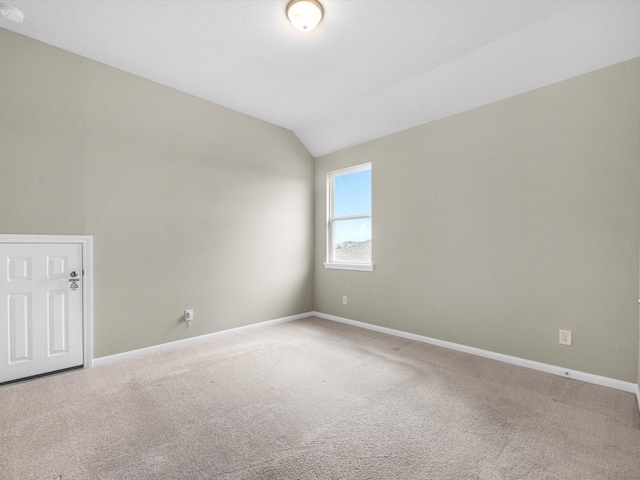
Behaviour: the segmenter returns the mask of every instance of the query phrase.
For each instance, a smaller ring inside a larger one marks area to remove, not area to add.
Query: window
[[[372,239],[371,163],[353,167],[328,173],[327,182],[328,215],[327,226],[327,257],[326,268],[335,268],[373,271],[371,251]]]

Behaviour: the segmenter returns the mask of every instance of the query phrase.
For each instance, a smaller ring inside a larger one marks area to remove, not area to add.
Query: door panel
[[[9,332],[9,363],[14,364],[23,361],[32,360],[32,340],[31,301],[31,296],[29,293],[9,295],[9,320],[8,324]]]
[[[68,278],[68,272],[67,268],[68,262],[68,257],[64,256],[47,256],[47,279],[53,279]]]
[[[83,347],[82,291],[82,244],[0,244],[0,383],[82,365],[84,356]],[[70,281],[71,272],[80,272],[79,276]]]
[[[31,280],[31,259],[27,257],[14,257],[16,258],[8,257],[8,281],[25,280]]]
[[[58,291],[48,291],[48,337],[49,355],[55,355],[64,353],[68,353],[68,340],[69,318],[67,296],[69,291],[58,290]]]

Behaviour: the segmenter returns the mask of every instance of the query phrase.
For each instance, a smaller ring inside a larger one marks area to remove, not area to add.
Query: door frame
[[[93,236],[79,235],[44,235],[22,234],[0,234],[0,244],[80,244],[82,248],[83,275],[82,302],[83,328],[83,367],[86,368],[93,366]]]

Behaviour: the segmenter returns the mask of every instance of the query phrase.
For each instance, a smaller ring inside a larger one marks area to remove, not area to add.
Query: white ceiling
[[[285,11],[288,0],[138,1],[93,0],[0,0],[21,9],[27,17],[22,25],[0,17],[0,26],[55,46],[292,130],[315,157],[337,150],[640,56],[640,1],[545,1],[321,0],[326,15],[316,30],[303,34],[289,24]]]

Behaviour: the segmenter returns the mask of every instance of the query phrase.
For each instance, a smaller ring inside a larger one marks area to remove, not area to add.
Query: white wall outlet
[[[194,316],[193,309],[186,309],[184,313],[184,321],[186,322],[190,322],[193,320]]]
[[[563,345],[566,345],[571,346],[572,344],[572,332],[568,330],[560,330],[559,333],[559,343]]]
[[[343,305],[347,305],[348,301],[346,294],[342,297],[342,301]]]

